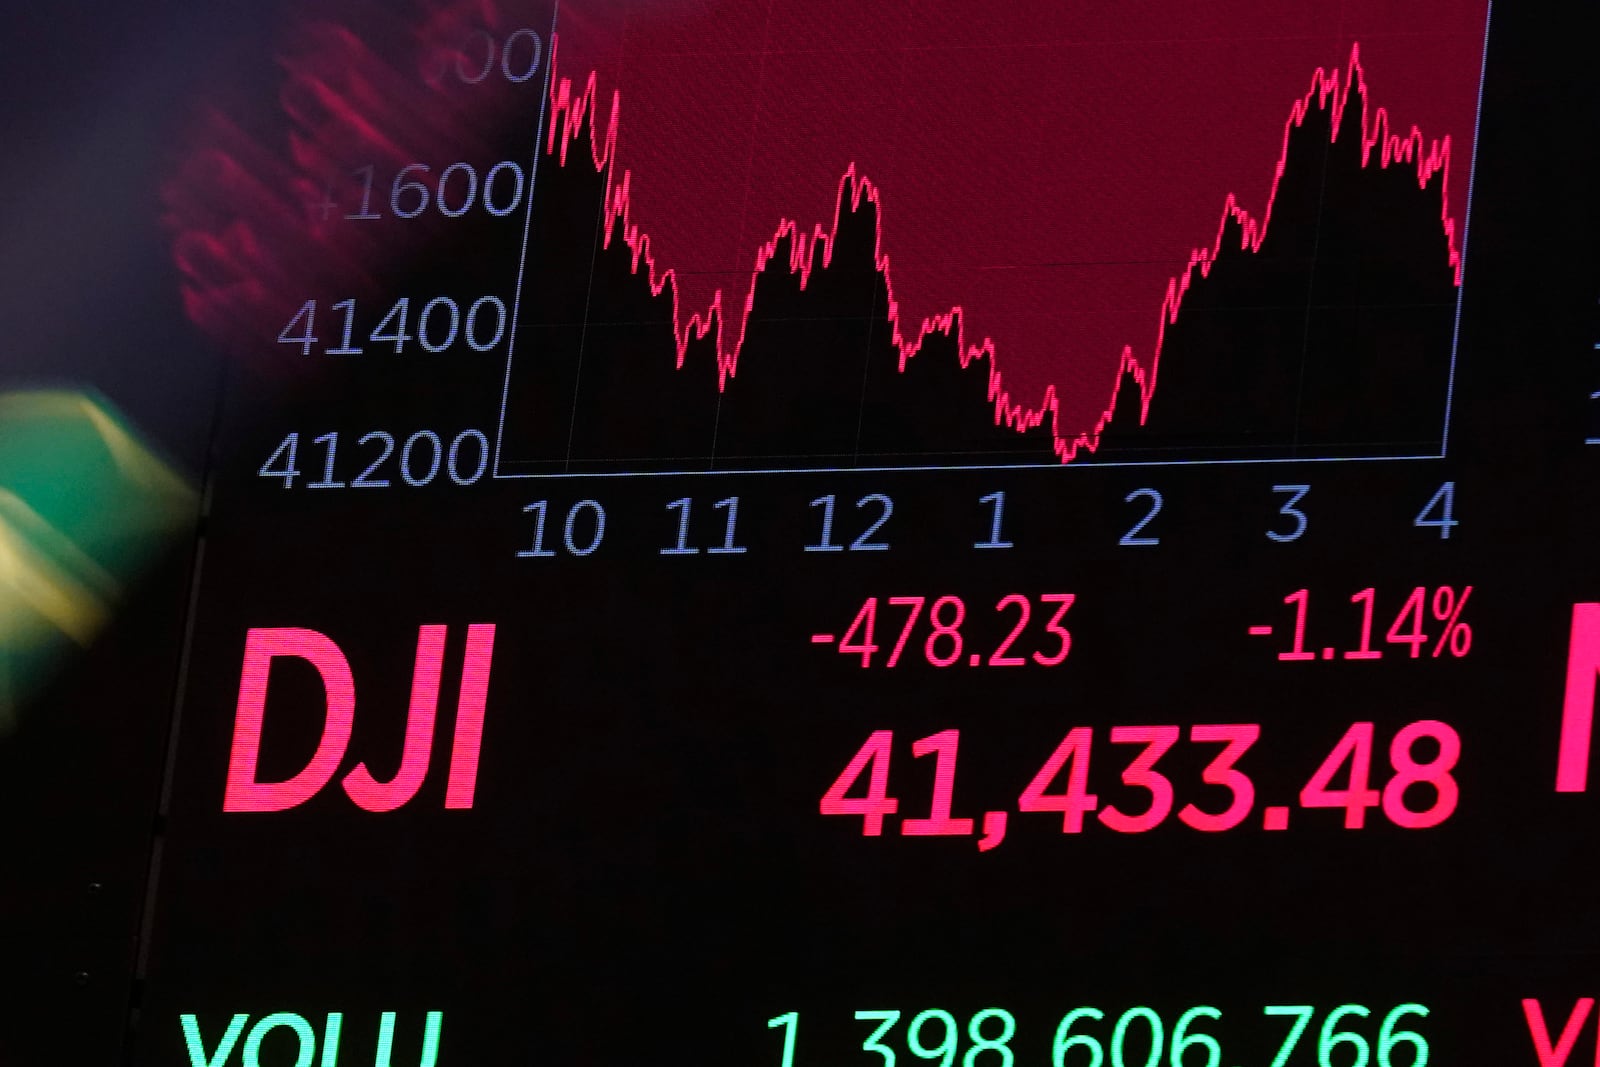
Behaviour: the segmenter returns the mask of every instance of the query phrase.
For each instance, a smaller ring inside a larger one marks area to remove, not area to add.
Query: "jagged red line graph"
[[[969,343],[965,335],[967,315],[960,304],[923,319],[912,332],[904,331],[889,253],[883,248],[883,193],[852,161],[838,180],[832,225],[815,224],[808,233],[795,218],[780,219],[771,237],[759,246],[734,331],[719,287],[706,308],[691,310],[686,319],[675,269],[658,263],[643,225],[632,218],[632,171],[619,167],[617,144],[623,97],[614,89],[602,132],[598,108],[598,75],[590,71],[580,92],[558,69],[559,39],[551,39],[550,114],[545,150],[567,166],[570,148],[587,134],[590,160],[605,179],[602,224],[604,247],[618,234],[630,250],[635,274],[643,264],[652,293],[658,295],[671,283],[677,366],[681,368],[691,341],[714,335],[720,391],[735,377],[759,277],[786,240],[789,244],[789,268],[804,289],[814,268],[829,263],[846,195],[853,209],[866,199],[878,210],[873,256],[888,290],[887,315],[902,372],[930,335],[955,332],[962,368],[986,361],[988,394],[996,423],[1022,433],[1048,422],[1058,460],[1069,463],[1083,448],[1093,453],[1116,408],[1120,390],[1129,377],[1139,386],[1142,422],[1157,387],[1162,344],[1167,326],[1176,321],[1196,271],[1205,277],[1222,249],[1229,220],[1239,223],[1242,250],[1257,253],[1268,231],[1279,183],[1288,162],[1290,135],[1314,108],[1330,111],[1330,127],[1336,138],[1353,92],[1360,100],[1360,165],[1411,165],[1419,188],[1440,177],[1441,223],[1456,284],[1460,285],[1461,259],[1449,188],[1452,143],[1449,134],[1430,143],[1415,124],[1405,134],[1392,133],[1388,111],[1371,105],[1358,42],[1352,45],[1345,69],[1315,69],[1307,91],[1291,103],[1266,204],[1258,218],[1245,209],[1232,191],[1226,196],[1213,243],[1191,251],[1185,268],[1168,279],[1160,307],[1156,342],[1147,360],[1137,357],[1131,344],[1123,344],[1115,380],[1101,413],[1089,429],[1075,433],[1063,426],[1056,385],[1048,384],[1036,406],[1014,400],[1006,385],[992,337]]]

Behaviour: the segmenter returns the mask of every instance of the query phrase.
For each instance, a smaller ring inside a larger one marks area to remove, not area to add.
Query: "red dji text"
[[[287,810],[308,801],[330,782],[344,756],[352,734],[356,701],[355,684],[349,663],[337,644],[318,630],[291,628],[250,628],[246,637],[236,717],[223,804],[227,812],[263,812]],[[395,810],[414,798],[429,767],[438,705],[447,625],[422,625],[420,629],[400,768],[388,782],[379,782],[361,762],[341,780],[345,792],[361,808],[375,813]],[[290,778],[279,782],[259,782],[256,772],[273,659],[294,656],[311,664],[320,677],[326,699],[322,736],[310,764]],[[470,809],[473,803],[495,628],[491,623],[468,625],[444,808]]]

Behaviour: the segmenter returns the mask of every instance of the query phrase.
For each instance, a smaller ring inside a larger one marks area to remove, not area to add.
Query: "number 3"
[[[1075,594],[1040,594],[1041,603],[1056,604],[1056,610],[1046,624],[1045,631],[1059,640],[1059,647],[1057,651],[1047,656],[1038,650],[1032,654],[1033,661],[1042,666],[1054,666],[1063,662],[1069,653],[1071,645],[1071,634],[1061,623],[1064,615],[1072,606],[1075,600]]]
[[[1151,804],[1144,813],[1129,816],[1109,804],[1098,813],[1100,821],[1114,831],[1125,833],[1143,832],[1155,828],[1169,813],[1173,804],[1173,790],[1169,780],[1154,770],[1154,765],[1179,739],[1180,732],[1177,726],[1136,727],[1112,727],[1111,743],[1144,743],[1146,747],[1122,774],[1124,784],[1144,789],[1151,794]]]
[[[1244,752],[1260,738],[1260,724],[1227,724],[1211,725],[1197,724],[1191,727],[1190,740],[1197,742],[1223,742],[1227,747],[1202,771],[1202,781],[1229,789],[1232,797],[1229,807],[1214,815],[1190,803],[1178,812],[1179,819],[1192,828],[1206,832],[1219,832],[1236,826],[1247,816],[1254,802],[1255,794],[1253,784],[1247,775],[1236,769],[1235,765]]]
[[[1271,490],[1275,493],[1292,494],[1289,499],[1279,510],[1279,514],[1292,518],[1295,523],[1294,527],[1289,533],[1281,533],[1271,530],[1266,531],[1266,536],[1274,542],[1283,543],[1293,542],[1301,537],[1307,528],[1308,520],[1307,515],[1296,506],[1310,489],[1310,485],[1274,485]]]
[[[881,1025],[862,1043],[862,1048],[867,1051],[877,1052],[883,1059],[884,1067],[894,1067],[896,1058],[894,1050],[882,1044],[879,1039],[895,1026],[902,1014],[897,1010],[868,1010],[855,1012],[856,1020],[873,1021],[880,1021]]]

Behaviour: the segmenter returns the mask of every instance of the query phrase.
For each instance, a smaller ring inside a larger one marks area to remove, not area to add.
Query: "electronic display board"
[[[1600,1063],[1594,708],[1600,660],[1600,577],[1591,543],[1597,477],[1592,182],[1560,153],[1592,139],[1593,86],[1566,100],[1543,46],[1561,32],[1554,15],[1481,0],[945,3],[933,0],[438,0],[284,10],[253,45],[266,79],[192,100],[158,184],[165,278],[195,340],[221,354],[205,459],[194,478],[150,671],[170,686],[136,810],[155,816],[122,985],[124,1062],[229,1067],[682,1063],[775,1067],[1464,1067]]]

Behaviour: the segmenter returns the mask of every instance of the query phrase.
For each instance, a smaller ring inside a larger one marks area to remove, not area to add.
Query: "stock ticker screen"
[[[179,460],[117,395],[14,389],[0,404],[31,444],[0,450],[13,620],[42,619],[92,651],[14,682],[19,693],[98,685],[138,726],[115,758],[131,785],[95,815],[127,824],[111,961],[93,975],[114,1035],[101,1062],[198,1067],[477,1067],[643,1063],[779,1067],[1572,1067],[1600,1057],[1600,813],[1592,726],[1600,661],[1600,342],[1594,262],[1593,75],[1564,66],[1556,41],[1593,32],[1537,5],[1467,0],[1004,0],[436,0],[275,8],[166,119],[159,166],[138,204],[161,249],[136,273],[204,364],[198,459]],[[25,472],[68,437],[123,493],[76,525],[54,518],[50,481]],[[139,598],[99,592],[84,530],[150,511]],[[98,630],[121,633],[124,674],[96,666]],[[43,720],[19,703],[12,743]]]

